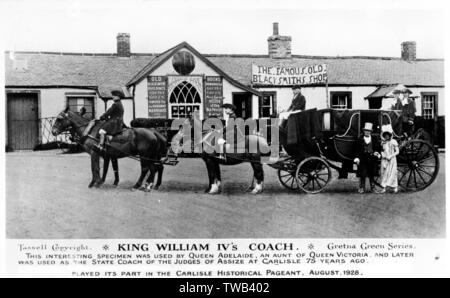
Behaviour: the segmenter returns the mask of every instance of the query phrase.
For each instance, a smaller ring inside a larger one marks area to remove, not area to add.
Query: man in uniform
[[[106,120],[99,131],[100,138],[98,148],[102,151],[104,150],[104,146],[106,134],[111,135],[119,133],[122,129],[124,110],[121,99],[125,97],[123,92],[120,90],[114,90],[110,93],[112,94],[114,103],[100,118],[100,120]]]

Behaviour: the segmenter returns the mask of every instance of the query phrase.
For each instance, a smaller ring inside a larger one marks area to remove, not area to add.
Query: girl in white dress
[[[385,193],[387,187],[393,188],[394,194],[398,192],[397,166],[396,156],[399,154],[399,146],[397,142],[393,137],[393,131],[391,125],[383,125],[382,130],[381,136],[382,140],[381,167],[381,183],[382,189],[379,193]]]

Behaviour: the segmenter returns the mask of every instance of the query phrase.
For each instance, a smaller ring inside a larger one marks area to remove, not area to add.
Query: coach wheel
[[[296,179],[300,189],[308,193],[318,193],[322,191],[327,185],[331,179],[331,170],[327,162],[323,159],[319,157],[308,157],[301,162],[298,166],[296,172]]]
[[[293,159],[289,159],[283,163],[283,167],[279,169],[278,170],[278,178],[281,184],[285,187],[291,190],[298,190],[299,188],[297,181],[295,177],[296,167],[297,165]]]
[[[439,159],[438,154],[434,147],[428,142],[421,140],[411,140],[400,146],[400,151],[397,157],[398,183],[400,188],[407,191],[417,191],[422,190],[429,186],[435,179],[439,170]]]

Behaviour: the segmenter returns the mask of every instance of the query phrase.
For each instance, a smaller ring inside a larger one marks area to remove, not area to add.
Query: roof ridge
[[[111,53],[67,52],[45,51],[18,51],[4,50],[5,54],[9,54],[11,52],[18,54],[28,54],[49,55],[72,56],[83,56],[118,57],[116,53]],[[378,56],[353,55],[349,56],[342,56],[338,55],[334,56],[306,55],[302,55],[294,54],[290,57],[294,58],[313,59],[359,59],[382,60],[404,60],[400,57]],[[269,55],[265,54],[202,54],[203,56],[208,57],[219,57],[242,58],[269,58]],[[182,42],[177,45],[161,53],[130,53],[130,56],[160,56],[168,52],[177,46],[178,46],[187,42]],[[444,58],[418,58],[413,61],[444,61]]]
[[[360,59],[383,60],[404,60],[400,57],[378,56],[365,56],[361,55],[343,56],[330,56],[308,55],[300,55],[294,54],[290,56],[293,58],[316,59]],[[203,54],[203,56],[208,57],[220,57],[241,58],[269,58],[269,55],[259,54]],[[418,58],[413,61],[444,61],[444,58]],[[284,59],[273,59],[276,60],[289,60],[289,58]]]
[[[65,52],[43,51],[19,51],[5,50],[4,53],[7,54],[12,53],[10,52],[17,54],[30,54],[45,55],[49,55],[70,56],[97,56],[106,57],[104,56],[111,57],[118,57],[116,53],[95,53],[73,52]],[[160,54],[154,53],[130,53],[130,56],[156,56]]]

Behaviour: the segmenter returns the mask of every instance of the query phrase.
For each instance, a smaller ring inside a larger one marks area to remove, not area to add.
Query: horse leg
[[[113,185],[116,186],[118,185],[119,181],[119,175],[118,162],[117,158],[112,158],[111,160],[114,173],[115,179]]]
[[[254,189],[253,189],[251,193],[254,194],[258,194],[262,192],[263,191],[263,187],[264,173],[262,164],[258,162],[252,162],[251,165],[253,169],[254,173],[254,178],[256,181],[256,185]]]
[[[103,170],[103,174],[101,179],[102,183],[104,183],[106,179],[107,174],[109,166],[110,158],[109,156],[106,156],[102,159],[104,159]]]
[[[219,162],[218,162],[214,160],[214,168],[216,179],[215,183],[217,184],[219,193],[222,191],[221,174],[220,166]]]
[[[94,187],[98,187],[101,185],[100,170],[99,155],[95,153],[91,155],[91,165],[92,179],[91,184],[90,182],[89,187],[96,186]]]
[[[141,174],[138,180],[134,186],[133,186],[132,190],[136,190],[140,188],[142,184],[143,180],[145,177],[149,169],[148,164],[147,162],[142,159],[140,160],[141,168]]]
[[[206,156],[203,156],[202,158],[204,161],[207,169],[208,177],[209,181],[208,186],[205,190],[205,193],[207,193],[211,190],[211,186],[214,182],[215,178],[214,175],[214,171],[212,168],[210,160],[211,159]]]
[[[152,162],[150,163],[149,164],[150,174],[147,179],[145,189],[146,192],[152,191],[151,190],[153,187],[154,179],[157,169],[156,165]]]
[[[249,192],[253,190],[255,186],[255,178],[253,175],[251,183],[246,189],[246,192]]]
[[[209,158],[210,166],[210,167],[212,174],[210,178],[210,181],[212,181],[210,188],[209,194],[217,194],[221,192],[220,188],[221,182],[219,179],[220,175],[220,166],[216,160],[211,158],[210,160]]]
[[[157,181],[153,189],[155,190],[159,189],[160,186],[162,182],[162,178],[163,174],[164,166],[163,164],[159,164],[158,166],[157,164],[157,173],[158,171]]]

